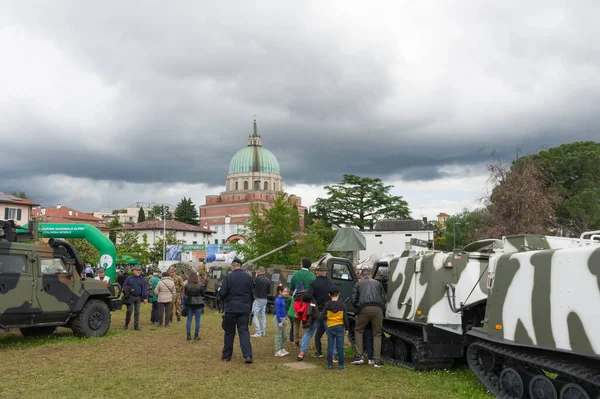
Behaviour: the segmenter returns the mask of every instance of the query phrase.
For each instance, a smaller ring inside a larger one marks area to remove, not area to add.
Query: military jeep
[[[7,329],[19,328],[23,336],[47,335],[52,334],[58,326],[71,328],[76,336],[88,337],[105,335],[110,326],[111,318],[110,312],[122,308],[121,301],[117,299],[120,294],[119,286],[92,279],[82,279],[84,266],[72,245],[66,241],[57,239],[50,239],[47,246],[20,242],[37,240],[37,223],[30,223],[28,233],[17,233],[14,221],[0,222],[0,328]]]

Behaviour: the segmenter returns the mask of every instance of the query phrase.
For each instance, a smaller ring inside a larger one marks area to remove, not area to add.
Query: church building
[[[229,170],[225,184],[225,191],[217,195],[206,195],[206,203],[199,207],[199,216],[200,226],[216,232],[211,236],[215,244],[231,243],[239,239],[245,239],[240,235],[244,222],[250,217],[250,204],[261,204],[268,208],[271,206],[277,194],[283,190],[283,181],[278,160],[272,152],[262,146],[261,138],[257,131],[257,123],[254,119],[253,132],[248,137],[248,145],[237,152],[230,161]],[[300,218],[300,227],[304,227],[304,212],[306,208],[301,203],[301,198],[291,194],[287,199],[297,206]]]

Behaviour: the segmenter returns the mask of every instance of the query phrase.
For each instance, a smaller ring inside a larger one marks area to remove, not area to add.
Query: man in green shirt
[[[301,261],[301,265],[302,269],[293,273],[289,287],[292,297],[301,283],[303,290],[307,290],[311,282],[316,279],[316,275],[309,271],[312,262],[305,256]],[[294,332],[294,342],[296,346],[300,346],[300,342],[303,334],[301,332],[301,320],[295,317],[293,328]],[[291,312],[295,316],[294,306],[294,302],[292,302],[288,316]]]
[[[153,273],[153,276],[148,280],[149,294],[149,301],[152,305],[151,316],[151,324],[155,324],[158,325],[158,308],[157,297],[155,294],[155,289],[157,285],[161,278],[161,275],[159,271],[157,271]]]

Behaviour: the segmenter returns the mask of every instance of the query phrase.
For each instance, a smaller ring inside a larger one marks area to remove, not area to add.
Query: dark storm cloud
[[[252,127],[252,114],[257,113],[264,146],[277,155],[286,184],[322,184],[340,180],[344,173],[415,180],[429,180],[446,176],[445,167],[485,163],[493,149],[507,158],[571,141],[596,139],[600,118],[594,108],[600,99],[600,54],[595,43],[600,31],[594,17],[599,11],[595,1],[565,7],[541,0],[514,8],[502,1],[488,6],[473,2],[434,3],[439,14],[411,2],[392,9],[380,5],[358,10],[349,2],[326,6],[318,2],[292,6],[276,2],[243,2],[222,6],[194,3],[167,8],[163,3],[137,5],[121,2],[41,4],[33,8],[21,2],[0,6],[1,23],[54,49],[88,79],[96,79],[103,89],[83,100],[83,107],[91,110],[85,123],[77,123],[78,115],[67,108],[44,113],[37,104],[17,96],[0,99],[0,123],[4,140],[0,152],[0,191],[11,190],[1,182],[27,181],[28,177],[58,174],[100,181],[131,183],[179,182],[223,185],[231,156],[244,145]],[[52,98],[61,98],[61,85],[69,86],[69,76],[60,76]],[[36,190],[24,183],[23,190]]]

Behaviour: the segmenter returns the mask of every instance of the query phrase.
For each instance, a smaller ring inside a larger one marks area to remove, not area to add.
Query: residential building
[[[438,222],[438,225],[440,229],[444,229],[448,218],[450,215],[446,213],[443,212],[437,215]]]
[[[176,206],[167,203],[145,202],[136,202],[124,208],[116,209],[102,209],[93,212],[93,216],[100,218],[107,223],[111,220],[116,218],[124,225],[138,223],[138,217],[140,208],[144,209],[146,217],[148,217],[148,213],[156,206],[162,207],[166,205],[173,216]]]
[[[89,224],[101,230],[107,236],[109,231],[102,219],[95,217],[91,214],[58,204],[54,207],[51,207],[34,209],[31,217],[41,223],[68,224]]]
[[[366,240],[366,250],[359,251],[359,260],[362,261],[374,254],[379,255],[394,253],[401,254],[407,249],[411,239],[415,239],[432,243],[434,238],[434,230],[425,217],[423,220],[404,220],[388,219],[375,222],[374,230],[360,230]]]
[[[29,222],[31,213],[33,208],[39,206],[40,204],[31,200],[18,197],[11,194],[0,192],[0,217],[3,220],[14,220],[17,225],[23,225]]]
[[[236,153],[231,159],[225,185],[225,191],[217,195],[208,195],[204,204],[199,207],[199,225],[215,232],[211,238],[214,244],[230,243],[243,238],[240,234],[244,223],[250,216],[250,204],[258,204],[269,208],[278,194],[283,191],[283,181],[278,160],[273,153],[262,146],[261,138],[257,131],[257,123],[254,119],[253,131],[248,140],[248,145]],[[298,208],[301,230],[304,225],[304,212],[306,208],[301,203],[301,198],[294,195],[289,195],[287,200]]]
[[[210,244],[213,232],[209,229],[172,220],[168,220],[164,223],[158,220],[150,220],[139,223],[129,225],[116,229],[119,231],[135,231],[138,235],[138,242],[143,244],[143,236],[146,235],[148,243],[152,246],[158,238],[163,238],[165,232],[174,232],[177,240],[185,244]],[[118,235],[117,240],[118,243]]]

